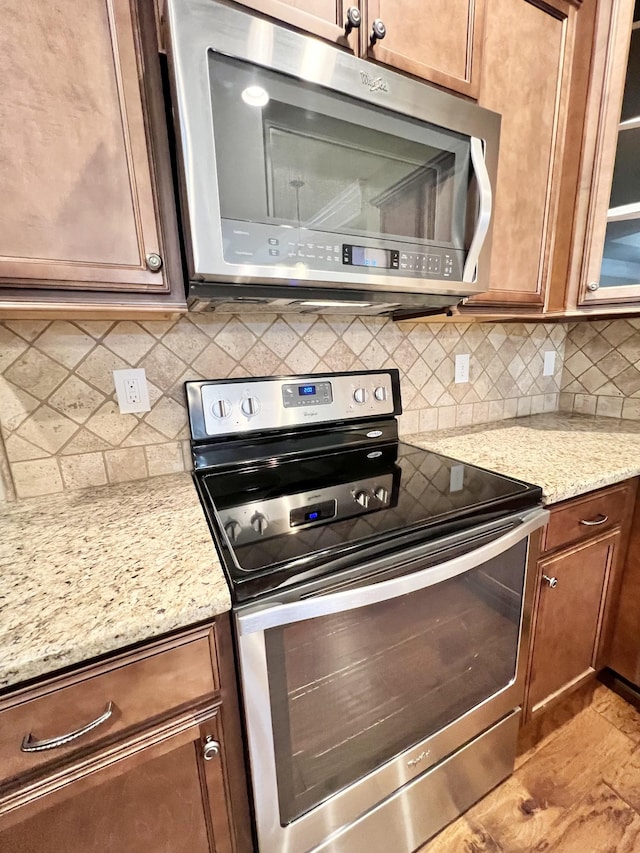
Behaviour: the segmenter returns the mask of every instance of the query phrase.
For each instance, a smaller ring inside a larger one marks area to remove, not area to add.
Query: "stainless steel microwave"
[[[500,116],[475,104],[357,58],[333,46],[216,0],[166,0],[169,63],[177,141],[191,308],[199,309],[258,302],[270,303],[277,309],[384,313],[440,310],[488,287],[492,224],[492,198],[497,174]]]

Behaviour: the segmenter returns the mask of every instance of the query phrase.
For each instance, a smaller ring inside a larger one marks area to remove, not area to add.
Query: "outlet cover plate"
[[[116,392],[120,413],[138,413],[150,411],[150,405],[147,381],[144,368],[132,369],[114,370],[113,373]],[[130,393],[131,384],[137,389],[135,394]]]

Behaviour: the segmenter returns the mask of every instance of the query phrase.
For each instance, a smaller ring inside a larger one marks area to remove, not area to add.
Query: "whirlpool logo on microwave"
[[[376,77],[371,76],[365,71],[360,71],[360,76],[362,84],[368,87],[371,92],[379,92],[377,91],[388,93],[389,89],[387,83],[382,76]]]

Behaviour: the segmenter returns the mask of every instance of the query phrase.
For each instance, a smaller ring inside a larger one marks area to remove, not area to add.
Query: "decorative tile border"
[[[0,324],[0,425],[17,497],[28,497],[181,471],[190,466],[187,419],[183,381],[194,379],[399,367],[401,374],[404,413],[399,420],[402,434],[479,423],[557,409],[566,329],[555,324],[397,324],[383,318],[257,314],[223,315],[194,313],[169,321],[6,321]],[[119,415],[111,371],[129,366],[146,369],[152,410],[142,415]],[[470,383],[454,384],[454,358],[457,353],[471,353]],[[556,376],[542,378],[543,352],[556,350]]]

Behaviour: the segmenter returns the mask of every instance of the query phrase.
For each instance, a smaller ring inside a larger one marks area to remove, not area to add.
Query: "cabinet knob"
[[[204,738],[203,754],[204,760],[208,761],[212,760],[218,756],[220,752],[220,744],[211,736],[209,735]]]
[[[556,577],[550,577],[546,575],[543,574],[542,578],[544,582],[546,582],[551,589],[555,589],[557,587],[558,581]]]
[[[599,288],[599,282],[595,281],[587,283],[587,290],[591,292],[596,292]]]
[[[347,10],[346,14],[345,35],[348,36],[354,28],[359,28],[361,24],[362,18],[359,8],[355,6],[350,6]]]
[[[152,272],[158,272],[162,267],[163,261],[160,255],[156,253],[150,253],[146,258],[147,268]]]
[[[372,47],[375,45],[376,41],[382,40],[386,35],[386,27],[384,23],[381,19],[375,19],[372,24],[372,29],[370,37],[370,43]]]

